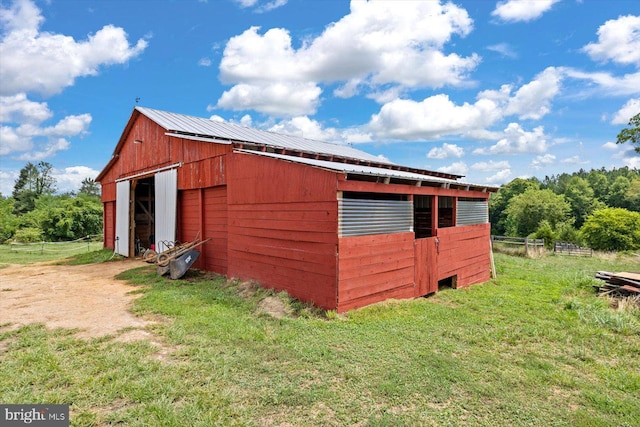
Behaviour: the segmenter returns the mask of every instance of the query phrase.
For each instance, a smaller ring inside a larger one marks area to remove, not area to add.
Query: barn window
[[[485,199],[463,198],[459,198],[457,202],[457,211],[456,215],[457,219],[456,224],[458,226],[489,223],[488,206],[488,201]]]
[[[359,193],[345,192],[339,202],[339,237],[409,232],[413,232],[413,203],[404,195],[372,193]]]
[[[433,214],[433,196],[414,195],[414,223],[415,239],[424,238],[433,236],[432,222]]]
[[[454,207],[455,205],[455,201],[453,197],[447,196],[438,196],[438,228],[442,228],[451,227],[455,225],[455,211]]]

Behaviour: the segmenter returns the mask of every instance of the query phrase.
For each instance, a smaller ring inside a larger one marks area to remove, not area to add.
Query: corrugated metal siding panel
[[[177,197],[177,169],[173,169],[155,174],[155,232],[156,250],[159,254],[170,248],[165,243],[173,243],[176,239],[176,219]]]
[[[339,200],[339,237],[409,232],[413,232],[413,205],[411,201],[394,201],[380,200],[350,199],[347,198]]]
[[[458,226],[489,223],[488,206],[488,200],[471,200],[457,199],[456,225]]]
[[[249,128],[225,122],[219,122],[204,118],[195,117],[163,111],[140,107],[136,107],[137,110],[157,123],[168,131],[183,132],[196,135],[222,139],[228,139],[241,142],[247,142],[270,145],[275,147],[293,149],[317,153],[327,154],[382,163],[386,163],[376,156],[346,145],[333,144],[290,135],[284,135],[256,129]]]

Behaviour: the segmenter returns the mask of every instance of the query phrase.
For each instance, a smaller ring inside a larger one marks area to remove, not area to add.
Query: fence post
[[[528,240],[530,239],[526,238],[525,239],[525,255],[529,256],[528,244]]]

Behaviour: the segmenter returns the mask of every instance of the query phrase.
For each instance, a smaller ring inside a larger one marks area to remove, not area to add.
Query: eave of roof
[[[441,186],[462,188],[470,190],[489,192],[496,192],[499,187],[464,182],[453,179],[442,178],[416,172],[391,169],[373,166],[361,165],[341,162],[322,160],[251,150],[235,149],[234,152],[239,153],[257,155],[312,166],[343,173],[349,174],[387,178],[392,178],[420,183],[433,183]]]

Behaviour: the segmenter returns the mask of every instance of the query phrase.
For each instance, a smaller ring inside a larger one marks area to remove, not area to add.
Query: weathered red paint
[[[197,237],[211,240],[201,247],[201,255],[197,267],[245,280],[257,280],[262,286],[285,291],[297,298],[341,312],[391,298],[411,298],[437,292],[439,280],[455,276],[457,288],[489,280],[489,224],[438,228],[436,214],[431,217],[432,237],[416,239],[413,232],[338,238],[338,198],[341,191],[402,194],[410,200],[416,195],[445,196],[458,197],[489,198],[489,193],[468,190],[461,186],[445,188],[431,182],[418,186],[400,182],[387,184],[354,180],[345,174],[286,161],[233,151],[232,145],[197,141],[165,135],[167,131],[135,109],[116,147],[116,154],[96,180],[102,183],[105,247],[114,248],[116,180],[140,174],[140,179],[151,175],[155,169],[178,163],[178,201],[177,236],[180,241],[191,241]],[[432,210],[438,212],[438,197],[433,197]]]

